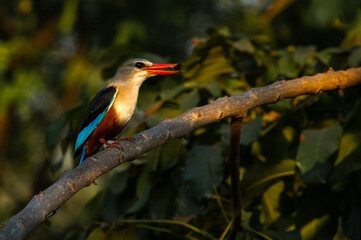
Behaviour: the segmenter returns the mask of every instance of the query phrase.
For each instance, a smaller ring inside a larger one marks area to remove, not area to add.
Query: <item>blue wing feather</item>
[[[108,108],[104,111],[96,117],[96,119],[91,122],[87,127],[83,128],[79,134],[78,135],[75,146],[75,151],[83,144],[90,135],[97,127],[98,126],[105,116],[108,110]]]
[[[84,159],[85,153],[85,144],[84,144],[81,158],[79,164],[80,165]]]
[[[112,105],[116,97],[117,91],[115,87],[108,87],[99,92],[96,96],[92,101],[89,107],[87,115],[83,123],[81,130],[78,135],[75,146],[75,157],[80,153],[80,149],[85,143],[88,138],[101,122]],[[83,149],[82,158],[84,157],[84,149]]]

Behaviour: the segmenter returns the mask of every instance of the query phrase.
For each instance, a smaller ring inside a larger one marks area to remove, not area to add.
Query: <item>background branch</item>
[[[229,238],[231,240],[237,239],[237,235],[240,229],[242,218],[241,192],[240,185],[239,157],[240,155],[240,137],[242,126],[242,122],[243,118],[232,117],[230,133],[230,144],[228,162],[229,171],[231,179],[232,192],[233,198],[233,207],[234,217],[233,228]]]
[[[124,152],[116,148],[111,148],[101,152],[89,158],[76,168],[63,174],[58,181],[45,190],[34,196],[25,208],[10,219],[6,225],[0,231],[0,239],[22,239],[33,229],[44,220],[52,212],[57,209],[66,201],[81,189],[89,185],[98,177],[126,161],[130,161],[155,148],[164,144],[173,139],[182,137],[195,129],[210,123],[215,122],[227,117],[236,116],[245,116],[249,109],[263,105],[276,102],[285,98],[290,98],[305,94],[315,94],[325,91],[340,89],[361,84],[361,67],[344,71],[329,72],[309,77],[304,77],[287,81],[280,81],[265,87],[257,88],[232,97],[226,97],[218,99],[212,103],[202,107],[195,108],[173,119],[164,121],[155,127],[140,133],[134,136],[135,142],[121,142]]]

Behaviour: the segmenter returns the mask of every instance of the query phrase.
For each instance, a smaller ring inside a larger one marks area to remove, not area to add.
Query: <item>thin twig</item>
[[[233,199],[233,203],[234,221],[232,230],[229,239],[231,240],[235,240],[239,231],[241,226],[242,216],[241,196],[240,185],[239,157],[240,149],[240,138],[242,123],[243,118],[238,118],[234,117],[236,118],[232,118],[230,135],[230,139],[229,156],[227,161],[231,180],[231,186]]]

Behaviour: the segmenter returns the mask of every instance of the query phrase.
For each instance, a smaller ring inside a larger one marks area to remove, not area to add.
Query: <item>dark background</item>
[[[139,56],[158,63],[179,62],[184,64],[182,75],[150,78],[141,88],[136,118],[123,134],[129,136],[153,126],[168,117],[174,117],[196,106],[201,106],[226,95],[234,95],[255,87],[264,86],[281,79],[290,79],[324,72],[330,69],[339,70],[360,66],[361,59],[361,4],[359,0],[254,0],[233,0],[133,1],[121,0],[87,1],[75,0],[19,1],[3,0],[0,4],[0,222],[5,224],[7,219],[23,208],[32,196],[55,182],[62,172],[73,168],[78,164],[72,158],[76,135],[91,99],[113,75],[117,66],[126,59]],[[246,228],[240,239],[322,239],[361,239],[360,178],[361,159],[360,88],[355,88],[290,99],[252,110],[245,120],[241,140],[241,179],[243,203],[243,224]],[[176,140],[147,154],[143,158],[120,166],[96,181],[100,184],[82,190],[29,235],[29,239],[223,239],[227,235],[232,213],[230,182],[224,161],[228,153],[229,119],[196,130],[184,139]],[[175,220],[183,221],[183,225],[176,225]]]

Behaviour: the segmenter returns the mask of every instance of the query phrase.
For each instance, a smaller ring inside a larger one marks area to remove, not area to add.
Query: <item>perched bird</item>
[[[81,154],[80,165],[83,160],[99,151],[103,144],[107,147],[113,146],[121,148],[116,144],[111,144],[106,141],[113,139],[119,134],[126,125],[132,116],[136,106],[140,86],[147,78],[158,75],[165,75],[177,73],[180,65],[178,64],[156,64],[144,59],[133,59],[127,61],[117,69],[116,73],[111,82],[103,89],[99,91],[91,102],[76,141],[74,158]]]

